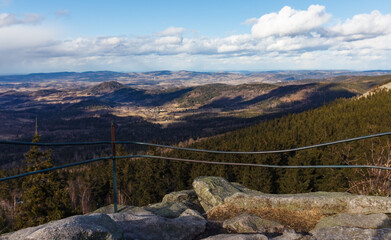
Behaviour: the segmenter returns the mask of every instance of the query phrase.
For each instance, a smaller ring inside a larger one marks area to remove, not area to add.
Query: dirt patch
[[[326,216],[316,209],[307,211],[299,211],[291,210],[280,208],[269,208],[249,209],[239,208],[229,203],[216,207],[210,210],[207,215],[208,220],[219,221],[223,221],[237,216],[244,212],[247,212],[256,215],[265,219],[276,221],[282,224],[286,227],[291,228],[298,232],[308,232],[313,229],[320,219]]]

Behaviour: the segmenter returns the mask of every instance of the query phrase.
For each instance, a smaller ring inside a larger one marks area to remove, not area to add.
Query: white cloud
[[[283,36],[301,34],[309,32],[318,28],[325,24],[329,20],[331,16],[325,12],[325,7],[318,5],[312,5],[305,11],[295,10],[288,6],[286,6],[277,13],[270,13],[262,16],[258,20],[254,25],[251,30],[254,37],[261,38],[272,36]]]
[[[181,44],[183,39],[181,38],[183,37],[177,36],[163,36],[165,37],[161,37],[155,40],[155,43],[159,45],[176,44],[174,45]]]
[[[258,22],[258,18],[251,18],[249,19],[248,19],[244,22],[241,24],[248,25],[253,25],[257,23]]]
[[[319,37],[297,36],[293,37],[282,37],[274,39],[274,41],[267,46],[266,51],[276,51],[280,52],[282,51],[286,52],[293,51],[308,51],[323,50],[327,50],[331,46],[338,44],[334,39],[330,39]]]
[[[368,14],[359,14],[350,19],[347,19],[344,23],[335,25],[335,26],[329,28],[330,32],[337,35],[348,36],[352,36],[358,38],[369,37],[373,36],[391,34],[391,14],[382,15],[379,11],[375,10]]]
[[[45,46],[52,43],[57,31],[38,26],[32,26],[16,25],[14,26],[0,28],[0,51],[13,51],[34,52],[36,47]]]
[[[225,37],[191,37],[184,35],[185,29],[181,27],[171,27],[145,37],[103,36],[86,38],[60,39],[56,30],[40,25],[30,24],[40,21],[40,17],[36,15],[21,17],[9,14],[0,14],[0,73],[14,69],[49,69],[54,71],[69,70],[99,70],[99,68],[127,71],[136,70],[150,70],[162,68],[167,69],[232,70],[288,69],[319,68],[360,68],[380,65],[375,68],[389,68],[387,63],[391,61],[391,28],[391,15],[374,11],[368,14],[359,14],[333,26],[323,27],[332,16],[325,12],[325,6],[313,5],[306,10],[295,10],[289,7],[284,7],[279,12],[266,14],[258,18],[250,19],[246,22],[254,24],[251,31],[246,34],[238,34]]]
[[[6,27],[14,25],[23,24],[35,24],[41,21],[43,17],[37,14],[25,14],[24,18],[20,18],[13,14],[5,13],[1,13],[0,16],[0,28],[2,27]]]
[[[156,35],[161,36],[167,36],[178,35],[182,35],[184,31],[184,28],[180,27],[170,27],[162,31],[157,33]]]

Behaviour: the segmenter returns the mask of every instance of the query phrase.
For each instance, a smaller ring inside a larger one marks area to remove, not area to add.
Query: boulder
[[[193,190],[181,190],[183,191],[172,192],[168,194],[166,194],[163,198],[162,203],[175,202],[179,202],[183,203],[189,208],[197,211],[201,213],[205,213],[205,212],[198,199],[196,192]]]
[[[336,240],[334,239],[343,240],[350,240],[354,239],[359,240],[368,240],[366,239],[375,240],[387,240],[391,239],[391,228],[375,229],[352,228],[348,227],[336,226],[335,227],[325,228],[320,229],[314,232],[313,235],[312,240]]]
[[[239,184],[233,184],[229,182],[225,179],[220,177],[197,177],[193,182],[193,187],[198,197],[199,202],[206,212],[212,208],[219,205],[223,204],[225,201],[225,199],[231,196],[236,193],[251,193],[257,191],[250,190]]]
[[[248,213],[244,213],[232,219],[224,221],[223,228],[227,229],[229,232],[240,233],[281,233],[285,230],[284,226],[277,222],[272,221],[265,219],[259,217]]]
[[[291,210],[302,211],[316,210],[327,215],[340,213],[343,212],[363,214],[382,213],[391,213],[391,197],[367,196],[338,192],[318,192],[295,194],[267,194],[245,188],[229,182],[223,178],[219,177],[199,177],[194,180],[193,186],[204,209],[208,212],[212,209],[228,203],[231,206],[244,209],[275,208],[283,208]]]
[[[184,203],[180,202],[162,202],[160,203],[152,204],[142,208],[153,213],[159,216],[169,218],[176,218],[180,216],[185,210],[189,209]]]
[[[170,219],[157,216],[150,212],[145,210],[139,210],[132,212],[126,212],[108,215],[116,222],[123,233],[123,239],[142,239],[147,240],[162,239],[193,239],[205,231],[206,221],[199,213],[191,209],[187,209],[178,218]]]
[[[183,191],[172,192],[164,196],[162,201],[163,203],[168,202],[189,202],[198,201],[197,195],[195,191],[193,190],[181,190]]]
[[[122,235],[121,231],[115,222],[108,215],[99,213],[82,216],[74,216],[59,220],[35,227],[26,228],[15,232],[1,238],[3,239],[15,240],[32,239],[96,239],[120,239]]]
[[[224,199],[236,193],[241,191],[237,188],[236,188],[229,182],[225,179],[220,177],[199,177],[194,180],[192,185],[195,191],[202,206],[206,212],[212,208],[219,205],[224,204]]]
[[[109,206],[102,207],[90,213],[85,214],[87,215],[90,215],[94,213],[102,213],[109,214],[114,213],[114,206],[112,203],[111,205],[107,205]],[[117,205],[117,211],[118,213],[122,212],[133,211],[136,209],[142,209],[139,207],[124,205]]]
[[[222,221],[233,218],[245,212],[259,216],[265,219],[276,221],[288,227],[300,232],[307,232],[314,228],[318,221],[324,217],[340,213],[368,214],[381,213],[391,213],[391,197],[386,197],[357,195],[341,192],[318,192],[295,194],[268,194],[248,189],[242,186],[228,181],[220,177],[200,177],[194,180],[193,185],[201,204],[206,211],[208,219],[213,220]]]
[[[204,240],[269,240],[267,239],[269,238],[262,234],[221,234],[213,236],[206,238],[202,239]]]
[[[288,229],[290,230],[285,230],[283,234],[274,238],[271,239],[274,240],[306,240],[311,238],[311,236],[310,235],[304,236],[301,234],[297,233],[293,230]]]
[[[391,228],[391,222],[387,215],[382,213],[365,215],[363,214],[356,214],[343,213],[323,218],[317,223],[315,227],[311,232],[315,232],[323,228],[328,228],[336,226],[349,227],[361,228],[372,229]]]
[[[103,214],[105,213],[95,213],[90,215],[74,216],[35,227],[23,229],[2,237],[2,239],[7,239],[11,240],[16,239],[138,239],[143,240],[164,239],[193,239],[205,231],[206,221],[199,213],[191,209],[187,209],[176,218],[170,219],[158,216],[142,208],[134,207],[119,213]]]
[[[236,193],[226,198],[224,202],[240,208],[252,209],[263,208],[283,208],[298,211],[318,211],[323,214],[327,215],[345,212],[350,213],[366,214],[379,213],[391,213],[391,198],[389,197],[370,196],[356,195],[347,193],[329,192],[314,192],[312,193],[290,194],[265,194],[261,193],[257,195],[250,195],[243,193]]]

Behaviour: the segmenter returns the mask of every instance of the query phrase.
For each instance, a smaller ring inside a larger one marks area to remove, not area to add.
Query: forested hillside
[[[277,193],[294,193],[316,191],[346,191],[356,182],[365,178],[373,178],[366,173],[351,169],[274,169],[251,167],[225,166],[171,162],[166,160],[146,159],[118,160],[119,196],[120,204],[139,205],[160,201],[163,195],[174,190],[189,189],[192,181],[195,177],[209,175],[225,177],[231,181],[239,182],[247,186],[264,192]],[[391,131],[391,92],[383,91],[365,98],[341,99],[317,109],[297,114],[291,114],[284,117],[264,122],[254,126],[192,143],[189,147],[208,149],[232,151],[258,151],[291,148],[326,142],[387,131]],[[390,164],[389,156],[390,152],[390,136],[371,139],[302,151],[282,154],[256,155],[237,155],[194,153],[183,151],[173,151],[154,149],[149,150],[149,154],[213,161],[242,162],[287,165],[375,164]],[[90,195],[84,199],[75,197],[74,206],[84,206],[84,211],[90,211],[100,206],[110,203],[112,198],[111,185],[111,163],[107,162],[93,165],[85,169],[70,172],[70,190],[74,196],[81,196],[77,191],[86,191]],[[118,154],[128,154],[120,150]],[[372,195],[377,192],[367,192]]]
[[[348,100],[342,99],[317,109],[308,111],[298,114],[293,114],[220,136],[207,139],[190,145],[195,148],[234,151],[258,151],[291,148],[382,132],[391,131],[391,92],[383,92],[368,97]],[[156,201],[165,193],[170,191],[189,188],[194,177],[208,175],[221,176],[261,191],[273,193],[287,193],[317,191],[347,191],[353,182],[361,180],[363,176],[355,169],[294,169],[280,170],[264,168],[223,166],[183,163],[155,160],[142,159],[138,161],[123,163],[132,165],[127,168],[135,170],[133,174],[123,173],[133,186],[138,185],[129,192],[129,196],[138,195],[132,202],[136,204],[146,204],[149,200]],[[389,159],[390,151],[390,136],[301,151],[295,153],[260,155],[224,155],[170,151],[166,155],[184,158],[214,161],[241,162],[287,165],[373,164],[380,164]],[[142,171],[138,173],[139,165],[143,166]],[[142,176],[143,181],[136,176]]]
[[[119,204],[142,205],[160,201],[164,194],[175,190],[190,189],[190,185],[194,178],[207,175],[220,176],[243,184],[248,187],[271,193],[294,193],[316,191],[334,191],[361,190],[353,185],[383,174],[380,170],[370,173],[365,170],[361,172],[351,169],[275,169],[252,167],[226,166],[172,162],[165,160],[139,159],[122,159],[117,162]],[[290,114],[280,118],[263,122],[254,126],[218,136],[197,141],[187,146],[196,148],[232,151],[259,151],[292,148],[382,132],[391,131],[391,91],[382,91],[366,97],[338,100],[317,109],[295,114]],[[256,155],[236,155],[196,153],[181,151],[171,151],[159,149],[148,149],[149,154],[201,160],[289,165],[372,164],[390,165],[390,137],[381,137],[369,140],[365,140],[314,149],[282,154]],[[107,161],[59,171],[61,182],[66,182],[72,207],[79,213],[86,213],[98,208],[112,203],[112,172],[111,161]],[[23,196],[22,179],[2,183],[0,189],[4,217],[0,219],[0,224],[5,229],[12,229],[14,217],[18,215],[18,202]],[[389,180],[386,179],[385,191],[380,192],[369,190],[367,194],[391,194]],[[26,171],[26,169],[19,169],[12,172],[1,172],[3,176]],[[118,155],[129,154],[119,146]]]

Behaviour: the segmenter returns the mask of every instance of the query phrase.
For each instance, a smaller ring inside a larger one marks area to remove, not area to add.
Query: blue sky
[[[127,72],[161,70],[229,71],[246,70],[257,71],[270,70],[313,69],[350,69],[357,70],[380,69],[389,69],[391,43],[391,1],[244,1],[213,0],[185,1],[113,1],[85,0],[81,1],[65,0],[0,0],[0,74],[64,71],[110,70]]]

